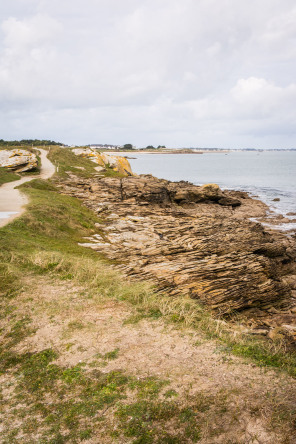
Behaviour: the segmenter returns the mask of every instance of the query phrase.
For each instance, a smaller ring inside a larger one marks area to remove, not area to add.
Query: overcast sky
[[[0,139],[34,138],[51,139],[71,144],[104,143],[122,144],[132,143],[138,146],[155,145],[178,146],[285,148],[296,147],[296,0],[19,0],[1,1],[0,20]]]

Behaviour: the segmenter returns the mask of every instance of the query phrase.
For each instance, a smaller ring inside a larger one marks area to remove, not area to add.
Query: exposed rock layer
[[[37,167],[38,161],[36,155],[27,150],[19,149],[12,150],[0,150],[0,166],[6,168],[15,172],[22,172],[29,171]]]
[[[157,282],[159,288],[164,289],[171,295],[188,294],[220,314],[229,314],[235,311],[243,311],[246,315],[266,316],[282,311],[294,319],[291,309],[295,293],[295,262],[296,252],[294,239],[279,234],[268,232],[260,224],[249,221],[247,217],[263,215],[267,207],[263,203],[250,198],[245,192],[222,192],[217,185],[211,184],[200,187],[184,182],[175,183],[146,176],[123,178],[99,178],[83,182],[73,176],[63,186],[63,192],[82,198],[86,205],[104,217],[105,222],[98,225],[98,233],[87,240],[84,245],[104,253],[110,258],[119,260],[122,264],[121,269],[130,276],[142,279],[151,279]]]
[[[121,156],[115,156],[107,154],[103,152],[102,153],[90,148],[77,148],[73,150],[74,154],[80,156],[89,158],[96,163],[101,167],[105,169],[107,166],[124,176],[129,176],[133,175],[130,164],[126,158]]]

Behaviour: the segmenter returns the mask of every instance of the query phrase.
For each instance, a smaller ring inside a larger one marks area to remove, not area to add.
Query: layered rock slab
[[[112,259],[117,259],[121,264],[120,268],[128,275],[141,279],[150,279],[157,283],[160,289],[165,289],[170,295],[188,294],[222,315],[238,311],[285,309],[291,305],[292,287],[284,277],[295,274],[295,243],[293,239],[269,233],[259,224],[248,220],[250,208],[254,208],[254,213],[265,212],[264,204],[249,198],[246,193],[222,192],[218,186],[214,184],[198,187],[186,182],[175,183],[146,176],[123,178],[99,178],[82,183],[73,176],[63,185],[63,192],[82,198],[86,205],[105,218],[105,222],[99,225],[97,234],[86,240],[85,245],[105,254]]]
[[[75,155],[88,158],[99,165],[103,169],[110,168],[124,176],[129,176],[133,175],[131,167],[126,157],[120,156],[115,156],[107,154],[103,152],[98,152],[97,150],[90,148],[76,148],[72,150]]]
[[[36,155],[27,150],[19,149],[15,149],[13,150],[0,150],[0,167],[4,167],[9,170],[16,172],[23,172],[32,170],[38,166],[38,161]]]

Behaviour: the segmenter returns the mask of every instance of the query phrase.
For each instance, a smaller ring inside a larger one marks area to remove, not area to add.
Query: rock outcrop
[[[161,288],[165,288],[172,294],[187,293],[219,312],[224,314],[232,311],[287,306],[291,296],[291,289],[282,278],[293,266],[296,254],[295,247],[289,239],[277,238],[264,230],[260,224],[249,221],[242,211],[237,215],[236,208],[241,206],[248,198],[238,199],[245,193],[223,193],[218,186],[212,184],[199,187],[183,182],[175,183],[157,179],[150,176],[141,176],[137,178],[97,178],[96,183],[91,182],[82,184],[72,177],[65,187],[65,192],[82,198],[88,207],[106,217],[106,225],[102,224],[99,230],[105,234],[89,240],[92,248],[103,252],[111,258],[116,258],[126,263],[122,268],[130,275],[156,280]]]
[[[200,187],[184,182],[175,183],[143,175],[139,177],[117,178],[98,178],[83,182],[73,175],[62,185],[64,193],[81,198],[87,206],[99,214],[104,222],[97,224],[98,232],[81,244],[103,253],[109,258],[119,260],[121,271],[136,279],[147,279],[157,283],[157,287],[176,297],[181,294],[188,294],[220,315],[229,315],[235,312],[241,312],[247,317],[261,319],[259,325],[269,328],[276,320],[279,313],[289,317],[289,322],[296,322],[296,315],[293,311],[293,300],[296,306],[296,260],[295,238],[266,231],[260,223],[251,222],[248,218],[265,212],[266,208],[265,204],[250,198],[245,192],[222,192],[217,185],[211,184]]]
[[[36,155],[27,150],[19,149],[12,150],[0,150],[0,166],[6,168],[15,172],[23,172],[32,170],[38,166],[38,161]]]
[[[130,164],[126,158],[121,156],[115,156],[104,153],[100,153],[94,149],[88,148],[77,148],[73,149],[73,153],[79,156],[90,158],[94,162],[100,166],[104,168],[108,167],[119,173],[124,176],[129,176],[133,175]]]

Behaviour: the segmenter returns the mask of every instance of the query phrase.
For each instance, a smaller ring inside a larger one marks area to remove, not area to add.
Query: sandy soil
[[[39,351],[50,346],[59,351],[58,364],[64,366],[76,365],[80,362],[90,363],[106,353],[118,348],[118,357],[104,363],[102,370],[108,372],[119,368],[138,377],[153,376],[170,380],[170,388],[177,392],[181,400],[201,392],[216,396],[226,395],[228,405],[227,424],[223,422],[223,430],[214,438],[210,438],[205,434],[200,443],[252,443],[263,444],[296,443],[296,436],[291,436],[291,430],[284,430],[280,424],[276,424],[274,406],[280,406],[290,411],[296,397],[296,385],[294,380],[285,374],[259,367],[242,359],[227,354],[213,341],[206,340],[198,332],[188,328],[177,328],[160,320],[144,319],[137,323],[128,322],[134,309],[126,303],[107,299],[89,299],[84,289],[65,282],[55,282],[41,276],[38,282],[30,282],[30,290],[23,293],[19,305],[24,314],[30,314],[36,331],[34,335],[26,338],[18,347],[19,352]],[[221,419],[218,415],[211,419],[217,422],[217,428]],[[99,442],[91,439],[89,443]]]
[[[40,149],[41,155],[41,160],[42,166],[40,175],[28,176],[24,177],[17,181],[4,184],[0,187],[0,213],[8,213],[2,215],[7,217],[0,218],[0,227],[1,227],[9,223],[14,219],[22,214],[25,210],[25,206],[28,202],[28,201],[25,195],[21,193],[21,191],[15,188],[24,183],[36,178],[47,179],[52,176],[55,172],[55,166],[51,163],[47,157],[47,151]]]

